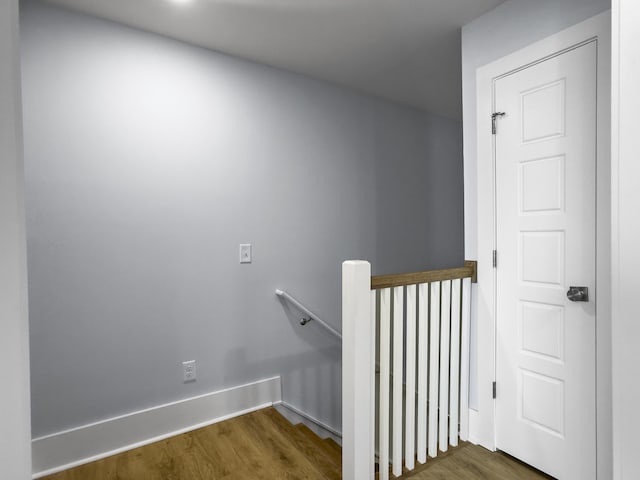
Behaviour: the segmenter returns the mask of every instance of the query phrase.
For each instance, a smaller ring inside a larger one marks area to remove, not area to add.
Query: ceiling
[[[46,0],[52,3],[208,48],[321,79],[376,96],[420,108],[454,119],[461,118],[461,78],[460,27],[503,2],[505,0]]]

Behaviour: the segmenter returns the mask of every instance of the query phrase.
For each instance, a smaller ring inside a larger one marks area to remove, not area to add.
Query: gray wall
[[[28,324],[27,311],[26,246],[24,212],[24,204],[20,95],[20,77],[18,49],[18,0],[0,1],[0,365],[0,384],[2,388],[0,395],[0,464],[3,478],[19,480],[31,479]]]
[[[340,270],[343,259],[371,259],[375,272],[384,273],[460,264],[463,258],[461,124],[360,95],[302,77],[38,3],[27,2],[22,17],[22,34],[28,250],[31,319],[33,434],[38,436],[135,410],[276,375],[283,375],[284,399],[329,424],[340,427],[341,345],[313,324],[303,329],[273,294],[276,288],[286,288],[330,323],[340,327]],[[198,382],[182,384],[180,361],[198,360]],[[254,245],[254,264],[238,265],[238,243]]]
[[[610,9],[610,0],[508,0],[493,10],[464,26],[462,30],[463,119],[464,171],[465,258],[476,259],[480,255],[490,255],[491,252],[477,252],[477,212],[476,205],[477,193],[476,184],[477,170],[476,147],[476,70],[480,67],[604,11]],[[472,318],[471,331],[471,371],[470,402],[471,408],[477,408],[477,334],[475,322]]]
[[[445,268],[462,265],[464,260],[462,142],[462,132],[460,124],[416,111],[410,112],[403,108],[386,109],[384,115],[375,115],[376,194],[376,230],[377,252],[374,273],[396,273],[436,268]],[[423,156],[427,161],[416,161],[416,152]]]

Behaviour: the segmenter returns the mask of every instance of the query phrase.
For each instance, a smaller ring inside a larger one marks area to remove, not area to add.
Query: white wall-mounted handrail
[[[320,325],[335,336],[341,340],[342,340],[342,334],[337,330],[333,327],[324,321],[293,297],[287,292],[283,290],[277,289],[275,292],[277,296],[286,300],[293,305],[299,310],[304,313],[305,313],[308,318],[303,318],[300,325],[304,325],[308,323],[308,321],[314,320]]]

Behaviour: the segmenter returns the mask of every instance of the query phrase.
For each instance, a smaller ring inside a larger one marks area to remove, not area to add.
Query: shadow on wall
[[[282,381],[282,400],[308,414],[321,418],[340,419],[342,413],[340,400],[342,395],[341,386],[342,377],[341,366],[342,347],[340,341],[323,329],[311,324],[304,326],[300,326],[300,314],[283,305],[286,315],[297,336],[305,341],[311,348],[305,352],[276,356],[258,363],[251,361],[246,348],[242,347],[229,350],[225,356],[225,363],[250,371],[258,368],[279,373]],[[304,407],[310,405],[322,405],[322,416]],[[335,346],[326,346],[327,337],[336,342]],[[235,380],[230,376],[224,379],[230,384]],[[336,430],[341,430],[341,425],[330,425]]]
[[[278,358],[283,386],[283,401],[303,410],[306,405],[322,405],[326,409],[323,413],[323,418],[334,419],[341,419],[342,377],[342,345],[341,340],[314,321],[301,326],[301,320],[307,314],[292,306],[284,299],[279,296],[279,301],[288,320],[291,328],[296,336],[311,347],[310,351],[300,354]],[[322,387],[311,391],[308,386]],[[337,430],[341,430],[341,425],[332,425]],[[335,329],[335,324],[328,322]]]

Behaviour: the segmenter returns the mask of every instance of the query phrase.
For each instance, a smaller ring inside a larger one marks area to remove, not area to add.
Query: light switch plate
[[[240,262],[242,264],[248,264],[252,263],[252,245],[250,244],[240,244],[239,248]]]

